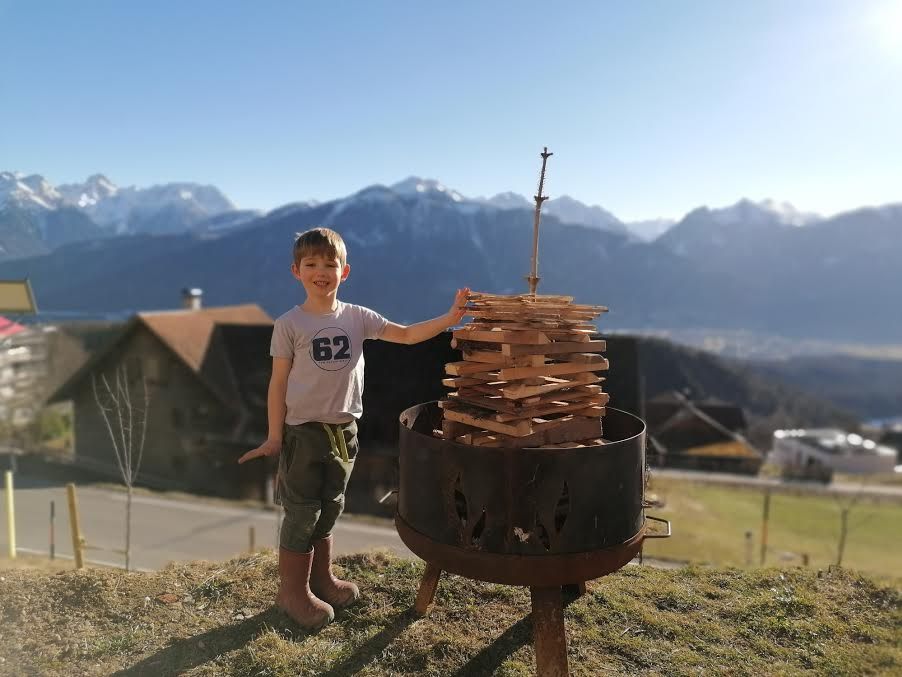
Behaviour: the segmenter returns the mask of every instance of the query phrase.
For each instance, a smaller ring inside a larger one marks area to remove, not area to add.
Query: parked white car
[[[853,474],[893,473],[896,462],[896,450],[890,447],[878,444],[855,433],[846,433],[840,429],[817,429],[775,430],[773,437],[773,447],[768,456],[768,461],[785,468],[803,469],[812,466],[827,468],[832,471]]]

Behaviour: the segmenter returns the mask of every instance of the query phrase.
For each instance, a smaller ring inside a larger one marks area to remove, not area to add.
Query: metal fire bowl
[[[639,417],[609,407],[603,421],[606,444],[582,448],[532,449],[475,447],[433,437],[432,430],[440,427],[441,411],[434,401],[406,409],[400,416],[400,479],[396,524],[400,537],[414,553],[446,570],[482,580],[519,585],[557,585],[592,579],[620,568],[638,553],[645,535],[643,496],[645,460],[645,424]]]

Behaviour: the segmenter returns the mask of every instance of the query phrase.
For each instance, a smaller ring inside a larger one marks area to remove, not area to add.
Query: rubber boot
[[[360,596],[358,586],[353,583],[336,578],[331,572],[332,554],[332,535],[312,542],[314,552],[310,583],[311,588],[317,596],[326,601],[335,608],[344,608],[354,603]]]
[[[279,548],[279,564],[280,584],[276,599],[276,605],[302,627],[311,632],[322,628],[334,619],[334,610],[330,605],[312,594],[309,583],[313,558],[313,552],[299,553],[283,548]]]

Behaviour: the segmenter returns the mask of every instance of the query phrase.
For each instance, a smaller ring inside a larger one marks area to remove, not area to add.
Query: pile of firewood
[[[499,295],[470,293],[467,312],[474,320],[453,333],[452,345],[462,351],[464,361],[447,364],[444,384],[453,390],[439,403],[443,410],[441,437],[470,445],[505,447],[569,447],[601,444],[602,430],[601,420],[608,397],[599,384],[603,379],[594,373],[608,369],[608,361],[597,353],[605,349],[605,341],[590,338],[597,330],[591,323],[606,307],[574,304],[572,297],[544,295]]]

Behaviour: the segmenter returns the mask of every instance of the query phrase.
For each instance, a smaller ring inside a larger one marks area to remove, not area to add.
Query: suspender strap
[[[328,423],[322,423],[323,426],[329,438],[332,452],[336,456],[340,458],[346,463],[350,461],[345,439],[340,426],[336,424],[334,434]],[[337,435],[337,444],[336,442]]]

